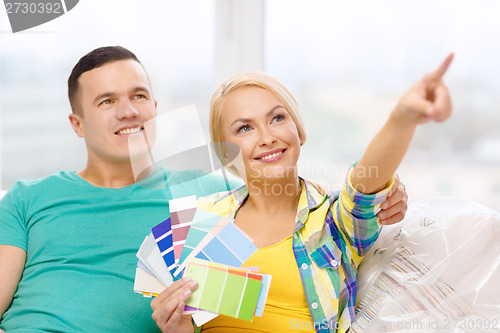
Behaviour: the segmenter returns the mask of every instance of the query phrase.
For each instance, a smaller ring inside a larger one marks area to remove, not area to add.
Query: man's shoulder
[[[22,179],[15,182],[10,188],[7,192],[33,192],[46,191],[61,185],[63,183],[69,182],[73,182],[77,181],[76,177],[78,177],[74,171],[61,171],[45,177],[33,179]]]
[[[76,177],[78,177],[74,171],[61,171],[47,176],[34,179],[21,179],[15,182],[26,186],[42,186],[56,182],[76,180]]]

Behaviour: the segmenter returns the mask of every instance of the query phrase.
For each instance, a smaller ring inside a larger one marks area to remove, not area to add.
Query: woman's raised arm
[[[442,80],[443,76],[447,70],[454,56],[452,52],[445,60],[439,68],[427,74],[408,91],[402,97],[385,124],[370,143],[363,156],[353,170],[351,181],[355,188],[364,193],[375,193],[385,188],[389,180],[391,179],[407,151],[417,125],[432,121],[442,122],[448,118],[452,112],[451,100],[447,89]]]

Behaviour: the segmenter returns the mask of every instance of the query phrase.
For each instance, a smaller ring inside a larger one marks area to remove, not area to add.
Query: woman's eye
[[[248,131],[252,128],[248,125],[244,125],[240,127],[239,127],[237,131],[239,133],[249,132]]]
[[[285,116],[280,114],[281,115],[275,115],[277,116],[273,117],[272,121],[273,123],[275,122],[279,122],[285,119]]]

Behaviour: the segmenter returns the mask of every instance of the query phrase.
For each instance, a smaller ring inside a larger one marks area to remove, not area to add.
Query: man
[[[139,295],[133,293],[133,283],[136,261],[135,254],[151,227],[168,218],[168,200],[172,199],[169,189],[171,183],[181,184],[182,195],[204,195],[229,189],[224,180],[205,176],[193,171],[176,172],[160,168],[148,170],[141,181],[136,181],[130,160],[146,158],[148,151],[139,151],[130,156],[128,143],[131,136],[144,134],[145,123],[155,118],[157,111],[146,72],[134,54],[121,47],[102,47],[82,57],[73,70],[68,81],[68,93],[73,113],[68,117],[76,134],[85,140],[88,156],[86,168],[78,172],[66,171],[38,180],[17,182],[0,202],[0,291],[0,331],[85,332],[154,332],[159,330],[151,317],[152,311],[147,301]],[[405,191],[401,189],[386,202],[389,207],[384,213],[389,222],[400,221],[406,208]],[[182,182],[200,176],[200,182]],[[167,186],[153,186],[159,182],[165,182]]]

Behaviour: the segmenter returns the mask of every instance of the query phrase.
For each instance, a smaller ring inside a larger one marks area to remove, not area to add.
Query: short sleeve
[[[27,234],[25,205],[25,201],[22,184],[17,181],[5,195],[0,202],[0,245],[10,245],[15,246],[27,251]]]

